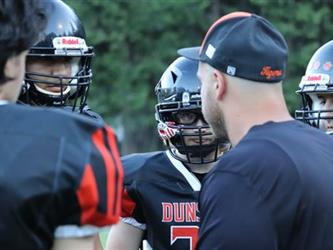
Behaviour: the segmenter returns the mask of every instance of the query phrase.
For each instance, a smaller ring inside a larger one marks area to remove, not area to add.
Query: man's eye
[[[323,105],[326,103],[326,99],[324,98],[319,98],[319,102],[322,106]]]
[[[194,113],[186,112],[181,112],[183,113],[178,113],[176,117],[177,117],[177,121],[180,123],[189,124],[189,123],[193,123],[196,119],[196,115]]]

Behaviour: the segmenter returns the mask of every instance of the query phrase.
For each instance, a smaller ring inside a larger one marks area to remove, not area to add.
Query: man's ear
[[[215,80],[216,96],[218,100],[222,100],[226,92],[227,88],[227,82],[225,76],[219,71],[215,69],[214,70],[213,72]]]
[[[17,56],[13,56],[9,58],[5,64],[4,69],[4,74],[7,79],[11,79],[11,80],[16,78],[19,65],[19,57]]]

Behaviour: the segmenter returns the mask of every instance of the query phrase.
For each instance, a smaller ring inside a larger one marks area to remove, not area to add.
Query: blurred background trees
[[[156,101],[154,93],[154,88],[164,70],[177,57],[176,50],[183,47],[200,45],[207,29],[217,18],[229,12],[239,10],[252,12],[264,16],[274,24],[284,35],[289,45],[289,56],[287,78],[284,85],[285,94],[289,109],[292,114],[298,106],[298,99],[295,93],[299,82],[304,72],[308,61],[315,50],[324,43],[333,39],[333,0],[254,0],[243,1],[223,0],[63,0],[75,10],[80,17],[86,29],[88,44],[94,46],[96,55],[93,63],[94,79],[90,94],[89,103],[92,108],[103,116],[106,121],[114,127],[121,142],[121,148],[122,154],[155,150],[163,147],[156,131],[156,123],[154,117],[154,106]]]

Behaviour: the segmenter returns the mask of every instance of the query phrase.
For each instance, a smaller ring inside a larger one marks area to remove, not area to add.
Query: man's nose
[[[328,98],[326,101],[325,105],[325,109],[328,110],[333,110],[333,98]]]
[[[199,118],[196,122],[196,126],[202,126],[207,125],[203,120]]]
[[[202,133],[207,133],[209,128],[205,127],[207,126],[207,122],[206,124],[202,119],[198,119],[195,124],[195,126],[200,127],[202,128],[200,129]],[[196,131],[199,132],[199,129]]]
[[[52,75],[56,75],[69,76],[70,72],[70,70],[69,65],[68,65],[64,63],[60,63],[55,65],[54,66],[52,69],[51,73]]]
[[[326,119],[326,122],[330,124],[332,124],[333,122],[333,98],[327,98],[325,105],[325,110],[330,110],[329,112],[325,112],[324,111],[323,116],[328,118],[329,116],[329,119]]]

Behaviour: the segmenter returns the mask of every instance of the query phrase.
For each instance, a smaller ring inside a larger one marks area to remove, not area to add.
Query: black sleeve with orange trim
[[[116,143],[116,139],[113,130],[107,126],[102,127],[104,128],[99,128],[91,135],[92,145],[90,160],[86,165],[83,172],[81,181],[76,194],[81,210],[80,224],[90,224],[100,226],[113,224],[118,222],[121,210],[121,197],[123,181],[123,171]]]
[[[146,153],[126,155],[121,158],[124,169],[125,176],[124,181],[124,185],[122,199],[122,207],[121,216],[134,218],[138,222],[143,224],[147,222],[146,221],[143,210],[141,189],[139,188],[140,184],[150,173],[146,172],[145,166],[150,163],[148,163],[152,155],[156,154],[156,151],[151,153]]]

